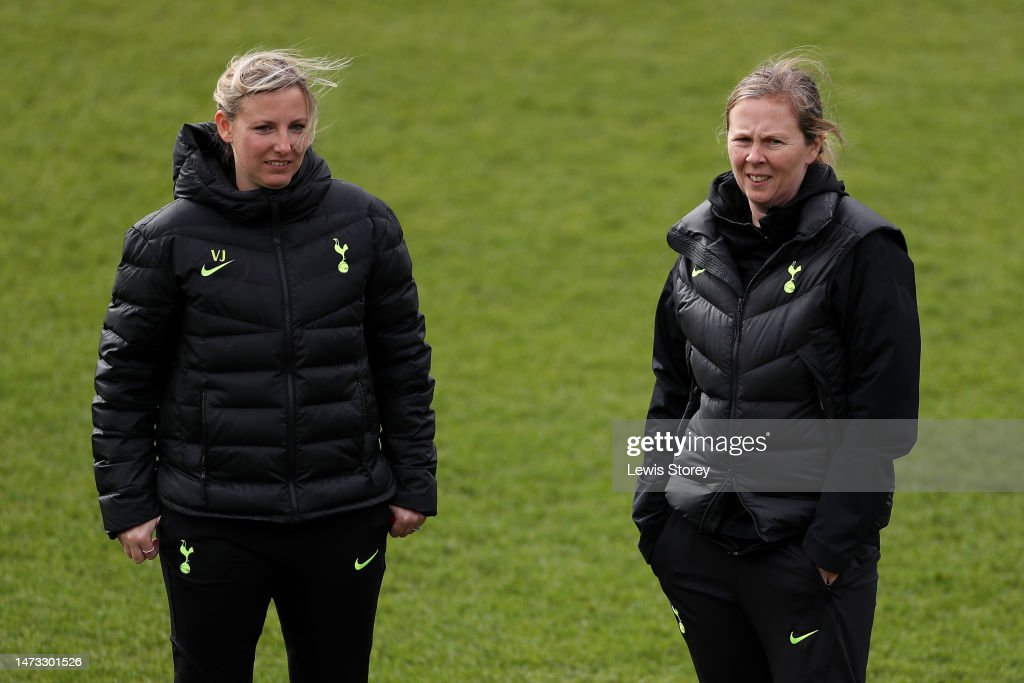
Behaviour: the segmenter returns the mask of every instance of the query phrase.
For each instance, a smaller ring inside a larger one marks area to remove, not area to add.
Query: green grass
[[[180,123],[211,118],[213,82],[230,55],[253,46],[298,46],[311,53],[356,56],[342,86],[325,101],[318,147],[336,173],[386,198],[405,224],[435,355],[442,514],[417,537],[391,545],[373,657],[375,681],[693,681],[692,668],[656,582],[636,551],[628,495],[611,492],[608,447],[612,420],[642,417],[650,391],[649,349],[654,304],[673,255],[663,241],[666,227],[703,198],[709,180],[728,165],[716,134],[725,97],[734,82],[766,55],[801,45],[817,44],[834,77],[833,99],[850,141],[839,170],[853,194],[905,229],[916,265],[924,336],[923,417],[1021,419],[1024,243],[1016,233],[1024,202],[1013,181],[1024,117],[1024,10],[1015,0],[806,3],[521,0],[503,3],[323,2],[264,4],[39,1],[0,8],[4,81],[0,217],[0,652],[79,652],[91,656],[88,672],[0,673],[0,680],[156,681],[170,678],[166,606],[157,566],[132,566],[102,534],[91,471],[89,406],[99,329],[126,227],[170,198],[170,150]],[[1024,499],[1019,494],[901,494],[887,533],[870,671],[876,681],[1020,681],[1023,598],[1017,565],[1024,552]],[[272,613],[257,659],[257,681],[285,680],[283,645]]]

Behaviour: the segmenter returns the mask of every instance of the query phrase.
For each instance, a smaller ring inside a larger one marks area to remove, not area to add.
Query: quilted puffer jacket
[[[801,537],[807,554],[820,566],[840,573],[864,544],[878,546],[878,531],[889,522],[892,496],[892,459],[907,453],[914,444],[919,396],[920,336],[913,268],[902,233],[887,220],[846,194],[830,166],[812,165],[793,204],[763,218],[760,230],[750,225],[749,205],[730,172],[715,178],[708,199],[673,226],[667,240],[680,257],[666,281],[656,322],[654,368],[657,379],[648,416],[652,420],[680,420],[698,436],[744,420],[774,420],[801,435],[781,448],[744,458],[706,452],[690,453],[686,464],[706,465],[711,473],[703,478],[675,477],[671,483],[639,482],[633,517],[641,531],[641,549],[648,557],[664,516],[671,507],[713,539],[720,539],[733,500],[757,538],[743,544],[747,548]],[[883,450],[862,444],[872,421],[895,420]],[[830,420],[864,422],[837,441],[827,428]],[[747,265],[749,277],[743,278],[740,255],[765,254]],[[871,490],[850,491],[845,482],[872,480]],[[741,234],[764,247],[739,249]]]
[[[436,513],[433,382],[429,375],[430,355],[409,256],[397,218],[383,202],[352,184],[332,179],[328,165],[310,149],[290,185],[279,190],[238,191],[220,161],[214,124],[184,125],[174,148],[174,201],[138,222],[127,233],[101,337],[92,412],[94,467],[105,531],[111,536],[155,517],[165,508],[192,515],[295,522],[387,501],[429,515]]]

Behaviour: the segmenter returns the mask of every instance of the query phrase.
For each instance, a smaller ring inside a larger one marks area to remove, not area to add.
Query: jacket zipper
[[[731,355],[733,370],[732,384],[730,389],[729,406],[729,420],[736,419],[739,377],[738,369],[740,345],[741,340],[743,307],[746,293],[749,289],[749,284],[747,290],[737,299]],[[731,488],[745,509],[747,509],[739,494],[735,489],[731,461],[726,474],[726,479],[721,488],[714,494],[706,507],[697,528],[702,530],[706,519],[709,512],[721,496],[723,492]],[[755,531],[760,535],[755,521]]]
[[[743,306],[748,294],[761,275],[778,255],[790,244],[809,240],[817,231],[813,234],[795,236],[777,248],[765,261],[751,279],[737,300],[736,308],[735,327],[732,346],[733,377],[729,405],[730,420],[736,419],[737,413],[739,376],[738,368],[742,326]],[[735,490],[733,474],[730,466],[723,487],[713,495],[698,524],[698,529],[702,529],[708,513],[723,491],[731,487],[740,503],[750,516],[757,534],[762,538],[755,516],[743,500],[739,492]],[[687,248],[683,245],[692,245],[696,247],[695,243],[679,242],[684,254],[690,255],[692,261],[697,254],[695,248]],[[707,260],[707,253],[705,249],[701,259],[701,265],[710,266]],[[717,258],[711,255],[711,261],[720,264]],[[675,247],[672,238],[668,241]]]
[[[729,421],[736,420],[738,413],[738,398],[740,347],[742,334],[743,314],[745,300],[759,278],[786,245],[782,245],[769,256],[747,284],[741,296],[737,298],[732,349],[733,374],[729,410]],[[756,515],[750,509],[744,500],[742,494],[736,490],[732,470],[730,465],[724,489],[731,487],[739,502],[751,519],[755,532],[760,538],[764,538],[760,531]],[[711,500],[713,504],[718,495]]]
[[[272,231],[281,286],[284,321],[285,369],[287,401],[287,435],[288,479],[289,494],[293,513],[298,513],[298,508],[295,481],[297,462],[295,428],[296,418],[294,376],[293,368],[294,356],[293,324],[291,311],[290,294],[287,280],[284,254],[279,231],[280,227],[279,205],[271,199]]]
[[[734,370],[734,375],[732,385],[732,392],[729,411],[730,419],[735,419],[737,411],[738,393],[738,373],[739,349],[742,326],[743,307],[746,299],[751,291],[762,275],[769,267],[779,254],[790,244],[807,241],[810,236],[796,236],[781,245],[767,258],[748,283],[737,300],[735,324],[735,333],[733,339],[732,357]]]
[[[756,515],[752,512],[744,500],[740,492],[735,490],[734,481],[730,476],[730,480],[733,485],[734,491],[737,499],[748,514],[752,523],[756,534],[763,540],[765,540],[764,536],[761,534]]]
[[[208,504],[206,487],[207,481],[207,461],[209,448],[207,406],[207,393],[203,391],[200,397],[201,437],[202,442],[201,449],[201,464],[200,475],[201,493],[204,507]]]
[[[743,307],[745,299],[745,294],[737,299],[732,351],[733,377],[731,391],[729,416],[731,420],[736,418],[737,414],[739,375],[740,342],[741,344]]]

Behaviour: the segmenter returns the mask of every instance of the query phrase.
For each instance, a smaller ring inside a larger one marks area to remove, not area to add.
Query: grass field
[[[716,134],[725,97],[735,81],[769,53],[814,44],[833,73],[833,101],[850,140],[838,171],[854,195],[904,228],[917,269],[924,339],[923,416],[938,419],[1022,419],[1024,241],[1016,233],[1024,201],[1014,179],[1024,121],[1024,7],[1017,0],[808,3],[522,0],[487,2],[128,3],[96,0],[39,0],[0,8],[5,97],[1,100],[0,251],[0,653],[86,653],[92,662],[87,672],[0,673],[0,680],[136,682],[171,680],[166,605],[157,565],[133,566],[102,533],[91,469],[89,408],[99,331],[126,227],[170,198],[170,151],[180,123],[211,118],[213,83],[229,56],[254,46],[297,46],[310,53],[356,57],[342,87],[326,99],[317,147],[335,173],[387,199],[405,225],[435,356],[441,515],[412,539],[392,544],[378,621],[372,680],[412,682],[659,682],[695,680],[688,656],[654,578],[636,551],[629,495],[611,492],[609,446],[612,420],[642,418],[652,382],[649,353],[654,305],[673,255],[663,240],[668,225],[702,199],[711,178],[728,165]],[[1024,605],[1018,564],[1024,555],[1024,495],[934,492],[898,495],[892,526],[883,536],[884,557],[870,671],[875,682],[1024,681]],[[286,681],[285,653],[272,613],[257,658],[257,681]]]

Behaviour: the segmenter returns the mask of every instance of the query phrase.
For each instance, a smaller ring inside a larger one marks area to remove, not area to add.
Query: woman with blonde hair
[[[328,77],[346,62],[303,58],[289,51],[257,51],[233,58],[216,85],[214,122],[184,125],[173,150],[174,201],[139,221],[127,233],[100,342],[93,410],[95,472],[105,530],[137,564],[160,557],[170,609],[172,648],[176,681],[249,681],[269,602],[273,600],[280,618],[292,681],[366,681],[378,595],[385,568],[385,536],[404,537],[420,529],[436,509],[433,382],[429,375],[430,355],[409,256],[397,218],[386,204],[353,184],[333,179],[326,162],[311,149],[317,125],[317,91],[335,85]]]
[[[669,231],[668,242],[679,255],[663,289],[656,314],[653,364],[656,380],[647,418],[670,421],[688,436],[705,437],[771,420],[762,450],[748,454],[695,449],[682,457],[705,477],[657,476],[640,480],[632,514],[640,532],[640,550],[658,578],[702,683],[792,683],[864,681],[874,612],[881,529],[888,523],[892,502],[892,458],[907,453],[916,435],[920,354],[920,337],[913,268],[901,231],[849,195],[833,170],[832,140],[838,140],[839,127],[825,115],[812,61],[791,55],[762,64],[736,84],[725,109],[726,144],[731,170],[714,178],[707,198]],[[874,430],[882,420],[889,425],[883,437]],[[791,437],[778,446],[779,431]]]

